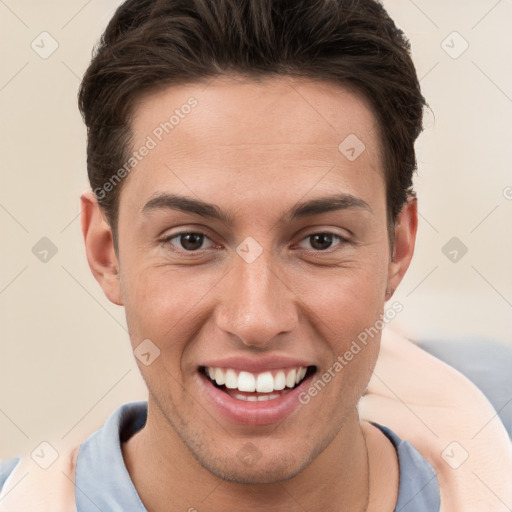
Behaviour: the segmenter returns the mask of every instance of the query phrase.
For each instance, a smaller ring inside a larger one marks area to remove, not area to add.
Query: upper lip
[[[252,373],[263,372],[267,370],[304,367],[313,366],[312,363],[302,359],[293,358],[286,356],[263,356],[256,358],[250,358],[242,356],[232,356],[221,359],[209,360],[201,364],[200,367],[208,367],[239,370],[242,371],[248,371]]]

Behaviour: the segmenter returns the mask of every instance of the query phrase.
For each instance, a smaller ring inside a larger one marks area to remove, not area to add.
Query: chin
[[[298,475],[304,468],[307,464],[302,464],[294,458],[288,457],[276,457],[265,461],[261,460],[245,463],[238,460],[234,464],[233,460],[225,459],[206,462],[201,460],[199,462],[209,471],[220,479],[233,483],[244,485],[257,485],[274,484],[286,481]]]
[[[259,485],[274,484],[287,481],[297,476],[309,466],[325,448],[324,443],[312,445],[305,439],[296,443],[284,443],[276,438],[266,444],[264,438],[254,442],[237,439],[230,439],[228,445],[219,445],[213,451],[211,445],[207,451],[198,446],[192,452],[197,461],[207,470],[218,478],[228,482],[245,485]],[[189,444],[189,449],[193,448]]]

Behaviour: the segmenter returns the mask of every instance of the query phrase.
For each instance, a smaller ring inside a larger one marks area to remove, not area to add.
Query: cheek
[[[378,357],[384,308],[385,280],[385,272],[380,264],[372,266],[367,260],[366,264],[358,265],[325,279],[320,279],[318,275],[309,278],[303,289],[304,312],[315,331],[315,335],[324,341],[327,349],[322,360],[324,366],[320,371],[319,378],[328,373],[325,377],[332,380],[331,393],[337,396],[332,399],[348,400],[350,406],[364,392]]]
[[[190,341],[197,337],[197,330],[207,321],[205,294],[218,283],[218,278],[210,273],[156,266],[146,268],[137,272],[125,267],[128,278],[124,279],[123,292],[126,315],[131,341],[134,348],[144,339],[150,339],[159,349],[166,367],[176,375],[181,362],[191,348]]]
[[[344,339],[348,334],[352,335],[362,328],[367,327],[369,322],[373,323],[382,312],[386,287],[386,270],[384,264],[371,265],[367,260],[336,271],[323,270],[300,275],[295,278],[297,285],[298,294],[304,304],[311,311],[327,326],[332,326],[335,335],[341,335]]]
[[[127,279],[123,274],[123,294],[128,315],[133,316],[139,326],[154,329],[166,328],[170,329],[184,318],[192,311],[193,307],[208,285],[203,278],[198,278],[197,273],[185,271],[164,266],[155,266],[144,268],[126,268]]]

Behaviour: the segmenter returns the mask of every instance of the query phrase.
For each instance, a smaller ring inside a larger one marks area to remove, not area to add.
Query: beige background
[[[3,64],[0,70],[1,146],[0,231],[2,239],[0,278],[1,349],[0,356],[0,458],[32,452],[43,440],[60,450],[64,444],[80,441],[100,426],[115,407],[127,401],[145,399],[146,393],[131,352],[122,309],[109,303],[88,270],[79,229],[79,194],[87,187],[85,161],[85,131],[76,104],[77,86],[90,58],[91,50],[119,2],[94,0],[37,2],[33,0],[0,0],[0,12]],[[512,195],[511,148],[512,86],[511,1],[388,0],[383,3],[410,40],[423,91],[435,115],[427,114],[426,127],[417,144],[419,174],[416,180],[421,218],[417,251],[408,275],[395,297],[405,308],[398,318],[399,326],[414,339],[477,336],[495,337],[512,343]],[[449,261],[441,249],[454,236],[467,246],[468,252],[456,262]],[[58,252],[44,264],[31,251],[42,237],[50,238]],[[58,42],[56,52],[44,59],[31,48],[32,40],[41,52],[51,49],[52,39]],[[464,40],[470,45],[458,58],[453,58],[463,48]]]

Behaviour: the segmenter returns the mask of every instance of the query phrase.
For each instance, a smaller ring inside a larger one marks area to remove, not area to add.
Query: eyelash
[[[328,235],[339,240],[339,244],[333,247],[338,247],[350,243],[349,239],[331,231],[320,231],[318,232],[310,233],[301,239],[301,242],[316,235],[322,234],[323,235]],[[183,232],[176,233],[161,240],[160,243],[164,246],[172,245],[171,241],[182,236],[191,234],[200,235],[208,239],[210,239],[206,234],[200,231],[181,231]],[[202,250],[200,249],[194,251],[178,250],[173,249],[175,252],[190,255],[200,254]],[[330,248],[323,250],[305,250],[309,253],[313,252],[318,254],[335,252]]]

